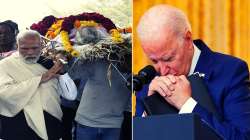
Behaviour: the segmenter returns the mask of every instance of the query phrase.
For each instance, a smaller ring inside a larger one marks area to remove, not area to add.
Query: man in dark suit
[[[167,5],[158,5],[147,11],[142,17],[138,25],[137,32],[143,49],[146,54],[153,63],[153,65],[160,76],[156,76],[149,85],[145,85],[142,90],[142,91],[137,94],[137,115],[141,115],[143,108],[141,102],[141,98],[146,95],[159,94],[169,103],[178,109],[180,114],[183,113],[196,113],[209,125],[217,131],[224,139],[231,140],[238,140],[249,139],[250,133],[250,91],[248,88],[247,81],[249,77],[249,73],[247,65],[244,61],[234,57],[218,53],[212,51],[200,40],[192,41],[191,26],[184,13],[178,9]],[[202,106],[190,96],[193,94],[189,82],[186,77],[196,72],[205,75],[204,80],[213,101],[222,119],[218,121],[217,117]]]

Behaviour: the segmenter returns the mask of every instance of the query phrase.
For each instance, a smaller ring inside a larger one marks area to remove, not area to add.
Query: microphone
[[[131,88],[131,81],[132,81],[133,86],[132,84],[132,86],[134,91],[138,91],[141,90],[144,84],[147,84],[155,77],[156,73],[156,72],[153,66],[149,65],[145,67],[139,71],[137,75],[133,75],[132,80],[131,79],[131,78],[127,81],[130,81],[130,82],[127,83],[127,86],[130,90]]]

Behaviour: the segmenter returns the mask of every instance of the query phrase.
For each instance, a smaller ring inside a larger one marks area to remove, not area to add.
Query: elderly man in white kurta
[[[61,90],[59,86],[57,78],[58,74],[57,74],[62,68],[62,64],[58,62],[54,64],[54,66],[47,70],[44,66],[36,62],[40,59],[41,47],[41,39],[39,34],[35,31],[28,30],[21,33],[17,36],[18,51],[10,56],[0,61],[0,112],[1,116],[7,117],[10,121],[20,114],[20,112],[23,112],[23,117],[26,123],[29,128],[34,134],[28,136],[20,133],[27,133],[21,131],[26,126],[20,126],[19,121],[13,126],[13,131],[16,130],[21,132],[8,132],[1,137],[4,139],[15,139],[14,137],[27,140],[28,139],[58,139],[48,134],[55,134],[48,132],[48,126],[55,126],[58,124],[53,124],[53,120],[60,122],[62,115],[60,107],[60,103],[59,94],[58,94]],[[13,135],[16,133],[17,136],[9,136],[7,135],[11,133]],[[4,126],[3,127],[4,134],[5,133]],[[48,116],[50,117],[46,122]],[[17,129],[14,127],[21,127]]]

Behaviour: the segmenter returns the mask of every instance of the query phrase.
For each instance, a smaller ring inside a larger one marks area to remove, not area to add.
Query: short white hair
[[[159,33],[163,29],[168,29],[169,32],[165,33],[166,34],[175,33],[172,35],[180,36],[180,34],[185,33],[186,30],[189,30],[191,33],[191,26],[186,15],[180,10],[174,7],[169,5],[161,4],[162,5],[157,5],[151,8],[147,11],[145,13],[141,18],[139,23],[137,27],[137,31],[139,38],[141,41],[158,39],[159,38],[163,38],[161,37],[165,34]]]
[[[30,37],[35,37],[39,39],[41,42],[41,37],[39,33],[37,31],[33,30],[24,30],[26,31],[19,32],[17,36],[17,44],[19,47],[21,40],[22,42],[25,38]]]

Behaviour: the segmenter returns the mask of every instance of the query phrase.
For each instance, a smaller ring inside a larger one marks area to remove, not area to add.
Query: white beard
[[[25,56],[25,57],[19,53],[20,55],[20,59],[27,64],[33,64],[37,63],[38,59],[39,61],[40,54],[37,56]]]

